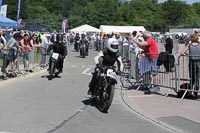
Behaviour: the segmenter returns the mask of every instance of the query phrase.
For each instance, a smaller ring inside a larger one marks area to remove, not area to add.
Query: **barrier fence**
[[[6,69],[8,75],[11,75],[7,77],[17,77],[24,76],[28,73],[25,70],[24,58],[23,57],[23,52],[17,51],[13,51],[13,49],[2,49],[0,53],[0,61],[1,71],[3,75],[2,69],[3,63],[6,57],[8,60],[9,64]],[[41,64],[42,57],[40,50],[40,48],[36,47],[32,47],[32,49],[29,53],[29,62],[28,66],[29,72],[37,72],[44,68],[48,66],[49,55],[48,57],[45,53],[45,55],[43,55],[45,58],[45,62],[42,62],[45,64]],[[15,58],[16,56],[16,60]]]
[[[178,96],[182,99],[186,96],[191,94],[192,93],[197,97],[200,92],[199,86],[200,80],[200,56],[192,55],[181,55],[183,56],[179,56],[178,61],[177,74],[178,83],[177,81]]]
[[[158,73],[157,76],[157,81],[153,83],[153,77],[151,73],[152,69],[149,63],[149,61],[148,56],[151,54],[144,53],[146,54],[142,53],[137,54],[129,45],[120,45],[119,50],[120,50],[124,65],[124,70],[122,74],[121,81],[122,84],[125,88],[124,81],[125,81],[129,83],[133,86],[137,86],[137,90],[138,90],[143,86],[147,87],[158,86],[169,89],[166,95],[167,96],[168,96],[171,90],[172,90],[177,93],[177,97],[181,97],[181,101],[185,96],[192,95],[197,97],[200,92],[199,89],[200,67],[200,63],[198,61],[194,62],[192,67],[190,58],[192,57],[191,55],[181,56],[178,55],[179,47],[184,47],[184,45],[180,45],[179,46],[178,41],[174,40],[174,48],[172,54],[168,54],[168,53],[162,51],[166,51],[165,50],[162,44],[158,43],[159,53],[158,61],[157,66]],[[195,63],[197,67],[194,66]]]

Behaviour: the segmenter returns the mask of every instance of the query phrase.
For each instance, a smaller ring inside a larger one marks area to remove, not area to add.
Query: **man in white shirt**
[[[40,65],[41,67],[45,67],[46,65],[46,60],[47,48],[49,44],[47,38],[42,31],[41,36],[41,40],[42,38],[40,50],[41,54],[41,60]]]

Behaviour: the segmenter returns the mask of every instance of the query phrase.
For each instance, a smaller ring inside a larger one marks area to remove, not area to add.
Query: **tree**
[[[98,28],[101,25],[140,25],[145,26],[146,29],[152,31],[166,31],[172,27],[200,27],[200,2],[197,2],[192,5],[190,5],[185,2],[178,0],[169,0],[162,3],[158,3],[158,0],[133,0],[129,2],[121,3],[117,0],[61,0],[57,1],[53,0],[21,0],[21,7],[20,18],[27,24],[37,24],[48,27],[51,30],[57,30],[61,29],[61,24],[64,19],[69,19],[69,28],[73,28],[80,25],[87,23]],[[17,0],[4,0],[2,4],[7,4],[8,6],[7,16],[12,19],[16,20],[17,12]]]
[[[187,15],[191,15],[187,13],[188,5],[187,6],[186,2],[181,1],[169,0],[167,1],[162,4],[162,8],[164,12],[164,18],[166,22],[169,26],[169,27],[173,27],[175,25],[179,25],[184,22],[184,20],[188,17],[190,17]]]

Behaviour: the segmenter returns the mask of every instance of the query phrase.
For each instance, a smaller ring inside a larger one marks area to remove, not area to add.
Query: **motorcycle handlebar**
[[[97,68],[102,69],[100,70],[106,71],[108,69],[114,69],[112,70],[116,71],[116,66],[104,66],[101,64],[97,64]]]

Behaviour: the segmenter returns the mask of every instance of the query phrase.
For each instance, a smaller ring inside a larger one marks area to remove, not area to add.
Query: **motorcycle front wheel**
[[[98,101],[98,107],[101,112],[106,113],[108,112],[108,110],[110,107],[112,103],[114,95],[114,85],[109,85],[106,89],[106,91],[102,92],[101,96],[99,96],[100,99]]]

